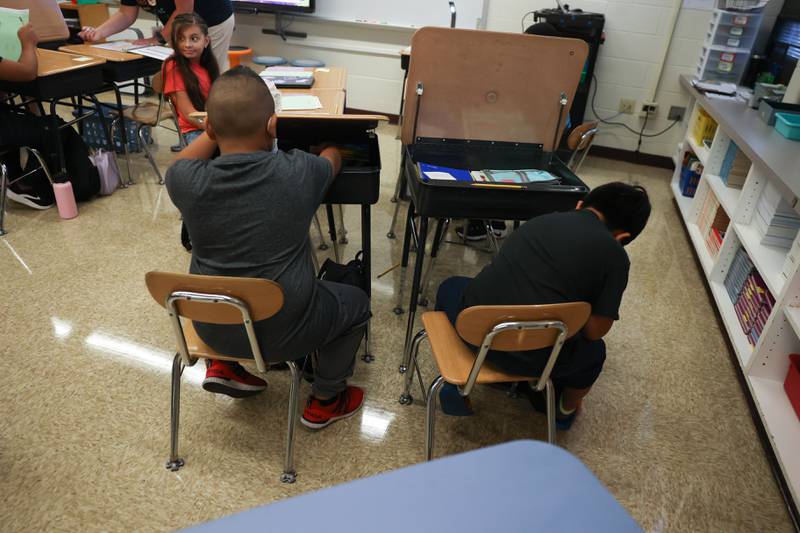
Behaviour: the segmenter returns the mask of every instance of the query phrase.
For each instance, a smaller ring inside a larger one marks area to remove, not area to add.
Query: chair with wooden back
[[[280,285],[272,281],[261,279],[154,272],[148,272],[144,278],[151,296],[162,306],[166,308],[173,326],[178,348],[172,368],[171,435],[170,458],[166,465],[169,470],[176,471],[184,465],[184,460],[178,457],[178,437],[180,406],[180,384],[183,367],[194,365],[199,358],[254,362],[260,373],[266,373],[269,366],[264,358],[253,326],[254,322],[269,318],[280,312],[284,302],[283,290]],[[218,324],[240,324],[245,328],[253,358],[218,353],[199,337],[191,321]],[[287,445],[281,482],[292,483],[296,478],[293,449],[300,382],[300,372],[295,362],[287,361],[292,377],[288,413]]]
[[[144,127],[156,128],[154,127],[161,126],[177,133],[179,140],[183,146],[183,137],[178,126],[177,119],[169,99],[165,99],[163,92],[163,68],[161,73],[154,75],[151,80],[151,87],[158,96],[158,102],[143,101],[136,105],[124,109],[123,114],[124,118],[138,123],[137,134],[141,146],[148,161],[159,179],[159,184],[164,184],[164,179],[145,138],[144,133]],[[122,121],[118,117],[112,124],[112,135],[114,127],[119,127]],[[173,127],[163,126],[163,121],[170,121]],[[128,150],[127,145],[124,149],[126,160],[128,157]]]
[[[427,312],[422,315],[423,329],[415,336],[411,348],[411,360],[406,371],[404,392],[400,399],[401,404],[411,404],[410,388],[414,370],[419,374],[417,357],[421,340],[428,338],[439,375],[432,383],[425,395],[427,407],[426,424],[426,456],[429,461],[433,454],[436,399],[444,382],[456,385],[462,397],[468,397],[475,384],[508,383],[536,380],[536,391],[546,390],[548,430],[548,442],[555,443],[555,405],[554,390],[550,375],[565,341],[580,331],[590,317],[591,307],[586,301],[559,304],[516,306],[475,306],[461,310],[454,328],[443,311]],[[552,347],[547,363],[539,376],[525,376],[506,373],[485,361],[490,350],[511,352],[535,350]],[[477,356],[470,345],[479,347]]]
[[[593,121],[584,123],[578,126],[571,131],[567,139],[567,145],[572,154],[567,165],[570,170],[574,173],[578,172],[584,161],[594,140],[595,136],[598,131],[598,121]]]

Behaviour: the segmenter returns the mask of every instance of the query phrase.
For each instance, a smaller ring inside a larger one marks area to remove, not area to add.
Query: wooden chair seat
[[[135,106],[123,109],[123,116],[127,119],[131,120],[153,127],[157,125],[157,119],[163,120],[172,119],[172,111],[167,107],[162,110],[159,118],[159,105],[151,102],[145,102]]]
[[[423,328],[427,331],[433,355],[442,377],[449,383],[456,385],[465,385],[476,357],[472,349],[462,340],[444,312],[439,311],[435,312],[427,312],[422,315]],[[516,382],[534,379],[536,377],[508,374],[498,369],[488,362],[484,362],[476,381],[477,384]]]

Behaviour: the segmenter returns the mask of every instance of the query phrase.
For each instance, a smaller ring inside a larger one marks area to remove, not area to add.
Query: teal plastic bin
[[[785,113],[776,113],[776,120],[775,127],[778,132],[785,137],[791,140],[800,141],[800,115],[796,115]]]

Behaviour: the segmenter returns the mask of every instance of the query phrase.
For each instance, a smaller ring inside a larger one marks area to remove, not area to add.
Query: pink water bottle
[[[53,185],[56,202],[59,214],[64,219],[71,219],[77,217],[78,211],[71,183],[67,181],[64,183],[54,183]]]

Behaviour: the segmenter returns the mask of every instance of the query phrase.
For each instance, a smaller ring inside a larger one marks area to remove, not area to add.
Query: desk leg
[[[361,209],[362,246],[364,261],[364,274],[366,282],[366,292],[371,302],[371,285],[372,281],[371,276],[371,209],[369,204],[362,204]],[[361,359],[368,363],[374,362],[375,358],[370,349],[371,319],[367,324],[364,343],[365,347],[365,352]]]
[[[395,229],[400,207],[400,199],[402,191],[405,186],[405,168],[406,150],[403,149],[401,157],[400,169],[396,183],[396,186],[393,198],[390,200],[395,203],[395,206],[389,231],[387,234],[387,238],[391,239],[395,239]]]
[[[117,85],[112,82],[111,85],[113,89],[116,99],[120,136],[123,147],[128,177],[128,185],[134,184],[131,171],[130,162],[130,156],[128,146],[128,142],[124,114],[124,110],[120,91]],[[112,147],[112,152],[116,153],[114,149]]]
[[[100,122],[102,127],[109,147],[114,157],[116,157],[116,154],[111,134],[110,127],[106,120],[106,118],[102,111],[101,105],[97,98],[95,94],[91,94],[86,96],[91,100],[97,111]]]
[[[421,284],[420,305],[427,307],[429,303],[427,296],[428,288],[432,274],[436,261],[441,243],[444,238],[449,227],[449,219],[439,219],[434,234],[434,239],[431,252],[431,258],[428,264]]]
[[[414,269],[411,293],[406,334],[401,369],[404,367],[408,370],[409,364],[410,350],[416,311],[418,303],[421,276],[424,264],[425,248],[428,229],[428,218],[425,216],[420,216],[420,222],[417,243],[416,259]]]
[[[340,257],[334,213],[332,204],[326,204],[326,212],[328,221],[329,233],[333,246],[334,252],[334,259],[337,263],[340,262]]]
[[[404,76],[403,81],[401,85],[401,95],[400,108],[398,116],[398,131],[396,139],[400,139],[401,137],[405,99],[405,92],[409,71],[409,69],[404,69]]]
[[[413,203],[410,202],[407,211],[406,224],[401,262],[401,274],[398,286],[397,302],[393,311],[396,315],[400,315],[404,313],[403,304],[405,281],[405,274],[409,259],[411,238],[415,230],[413,223]]]
[[[50,111],[52,134],[52,141],[58,157],[59,164],[59,168],[54,175],[55,182],[60,183],[65,183],[68,179],[65,164],[65,156],[60,136],[60,126],[56,112],[57,100],[52,100],[50,103]]]

